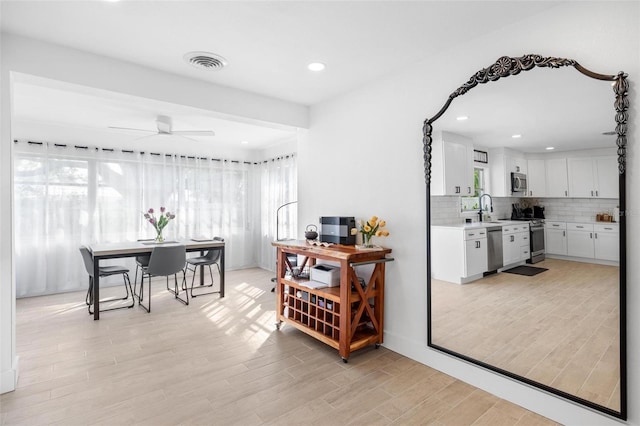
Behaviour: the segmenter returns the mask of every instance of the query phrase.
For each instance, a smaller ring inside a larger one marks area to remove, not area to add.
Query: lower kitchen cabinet
[[[465,260],[464,277],[469,277],[474,275],[481,274],[487,270],[488,266],[488,255],[486,234],[482,237],[465,240]]]
[[[507,266],[516,263],[529,259],[530,255],[530,241],[529,224],[524,224],[522,225],[505,225],[502,229],[503,251],[503,266]]]
[[[595,259],[593,224],[584,223],[567,223],[567,255],[569,256]]]
[[[618,224],[596,224],[594,227],[594,248],[595,258],[598,259],[613,261],[619,261],[619,229]]]
[[[619,223],[578,223],[551,221],[545,221],[545,254],[550,255],[567,256],[573,258],[581,258],[575,260],[619,262]]]
[[[482,277],[482,273],[486,272],[488,268],[487,229],[483,227],[463,228],[457,227],[433,226],[431,233],[431,244],[432,250],[431,273],[432,278],[460,284],[470,282]]]
[[[557,222],[547,221],[545,224],[545,254],[560,255],[567,256],[566,222]]]

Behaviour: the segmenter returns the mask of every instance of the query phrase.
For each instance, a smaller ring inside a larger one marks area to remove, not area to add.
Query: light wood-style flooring
[[[615,410],[620,410],[619,329],[619,306],[618,267],[551,259],[532,265],[549,269],[533,277],[504,273],[500,273],[463,285],[432,280],[432,340],[438,345]]]
[[[2,425],[131,425],[301,425],[412,425],[547,425],[556,423],[384,348],[367,348],[353,353],[347,364],[343,363],[335,350],[286,325],[278,332],[275,328],[275,296],[272,292],[271,273],[260,269],[227,272],[227,296],[221,300],[217,294],[195,298],[188,307],[180,304],[165,290],[163,281],[155,283],[151,315],[138,308],[101,313],[101,321],[94,321],[87,313],[82,292],[17,300],[17,347],[20,358],[20,378],[17,391],[0,396],[0,419]],[[123,289],[119,287],[101,291],[103,296]]]

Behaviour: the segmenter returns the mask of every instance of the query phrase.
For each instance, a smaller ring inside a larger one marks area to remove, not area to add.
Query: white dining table
[[[153,241],[144,241],[90,244],[88,247],[93,256],[94,276],[93,293],[94,291],[93,304],[93,311],[94,320],[100,320],[100,286],[99,271],[100,261],[106,259],[133,257],[141,255],[150,254],[155,246],[162,245],[185,245],[187,252],[200,252],[203,256],[205,251],[214,250],[218,250],[221,252],[220,259],[220,298],[224,297],[225,279],[225,242],[217,240],[189,240],[166,241],[163,243],[157,243]],[[201,267],[200,279],[202,284],[204,280],[204,271]]]

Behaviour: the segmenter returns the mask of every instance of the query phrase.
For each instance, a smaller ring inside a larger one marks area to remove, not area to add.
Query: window
[[[485,178],[486,170],[483,168],[476,167],[474,170],[474,196],[465,197],[461,197],[461,212],[477,212],[479,209],[479,197],[485,193],[486,182]]]
[[[14,157],[16,295],[22,297],[86,289],[87,278],[78,249],[80,245],[96,242],[133,241],[154,236],[153,228],[143,219],[143,213],[149,208],[165,207],[178,217],[165,231],[168,239],[222,236],[226,242],[226,267],[230,269],[262,265],[275,268],[275,250],[271,244],[275,237],[275,225],[270,222],[261,228],[260,207],[264,207],[265,218],[275,221],[276,207],[286,201],[295,200],[297,192],[297,169],[295,156],[291,155],[261,164],[227,160],[216,160],[175,155],[146,154],[113,150],[83,149],[50,144],[28,144],[18,143]],[[297,229],[297,215],[291,214],[285,224],[288,228]],[[118,259],[119,264],[127,264],[132,259]]]

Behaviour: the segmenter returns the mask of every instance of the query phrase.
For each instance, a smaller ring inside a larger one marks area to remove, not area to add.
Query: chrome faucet
[[[478,213],[479,217],[479,221],[482,222],[483,220],[483,214],[482,201],[483,197],[488,196],[490,200],[490,211],[493,212],[493,203],[491,195],[487,193],[483,193],[479,198],[479,211]]]

